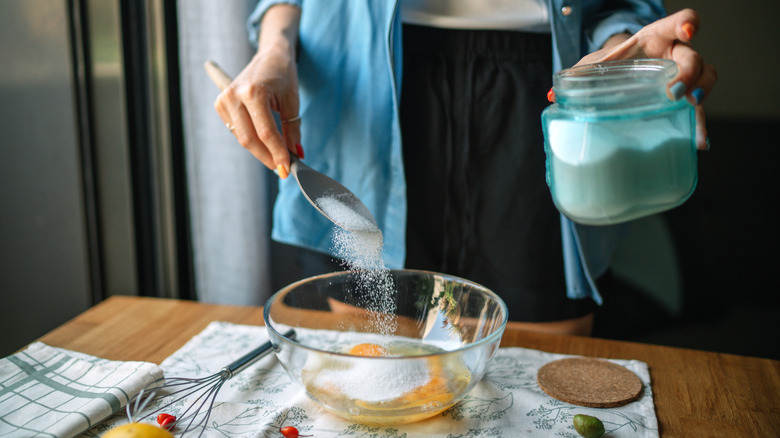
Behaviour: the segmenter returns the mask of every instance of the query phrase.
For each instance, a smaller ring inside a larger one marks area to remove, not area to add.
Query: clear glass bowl
[[[292,380],[302,388],[310,398],[334,414],[351,421],[377,425],[389,425],[415,422],[438,414],[461,400],[483,377],[488,363],[498,348],[507,320],[507,307],[495,293],[475,283],[453,276],[431,272],[410,270],[393,270],[388,273],[394,291],[379,301],[376,285],[352,271],[338,272],[309,278],[285,287],[270,298],[264,309],[264,319],[278,358]],[[283,336],[291,328],[297,332],[294,339]]]

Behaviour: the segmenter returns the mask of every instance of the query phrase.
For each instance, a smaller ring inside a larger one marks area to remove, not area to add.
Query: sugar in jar
[[[675,62],[659,59],[608,62],[579,66],[557,72],[553,77],[554,104],[543,110],[542,119],[545,138],[546,176],[555,205],[563,214],[576,222],[592,225],[615,224],[670,209],[686,201],[693,192],[697,181],[697,166],[694,107],[684,99],[673,101],[666,95],[667,84],[677,73]]]

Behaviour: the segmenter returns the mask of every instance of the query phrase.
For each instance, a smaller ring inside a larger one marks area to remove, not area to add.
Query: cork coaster
[[[561,359],[550,362],[541,367],[537,374],[537,381],[541,389],[550,396],[564,402],[589,407],[604,408],[621,406],[636,400],[642,392],[643,385],[640,379],[632,372],[624,367],[606,360],[582,357]]]

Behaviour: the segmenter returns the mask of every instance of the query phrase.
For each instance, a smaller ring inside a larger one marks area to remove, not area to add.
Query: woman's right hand
[[[222,92],[217,98],[214,106],[221,119],[236,137],[239,143],[270,169],[277,170],[281,178],[288,177],[290,166],[290,151],[302,157],[300,125],[299,111],[298,83],[295,56],[300,9],[289,5],[281,4],[269,8],[262,20],[257,53],[246,67]],[[272,113],[277,112],[282,122],[282,131],[280,134]]]
[[[667,86],[669,97],[674,100],[680,98],[683,94],[687,95],[691,103],[695,105],[696,122],[696,141],[698,149],[705,150],[709,148],[704,111],[701,103],[710,93],[717,81],[717,70],[712,66],[705,63],[701,55],[692,47],[691,40],[698,30],[700,23],[699,15],[693,9],[684,9],[643,27],[634,35],[617,35],[612,44],[609,40],[604,48],[588,55],[580,60],[577,65],[625,59],[644,58],[662,58],[674,61],[678,67],[678,74]],[[680,93],[674,93],[675,88]]]

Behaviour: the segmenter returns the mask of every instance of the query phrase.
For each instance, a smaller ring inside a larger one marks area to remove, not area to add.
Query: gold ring
[[[301,115],[285,120],[282,121],[283,124],[292,123],[301,120]]]

